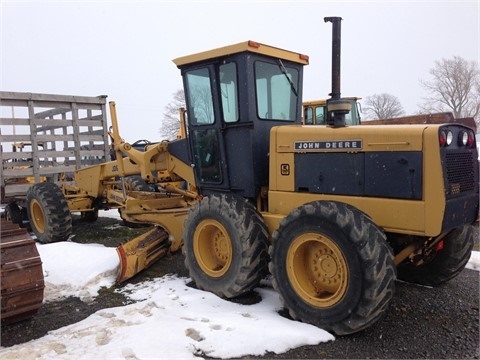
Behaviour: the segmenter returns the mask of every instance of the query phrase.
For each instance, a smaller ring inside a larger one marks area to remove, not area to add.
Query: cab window
[[[223,118],[226,123],[237,122],[239,119],[238,105],[237,80],[237,68],[235,63],[228,63],[220,65],[219,70],[220,81],[221,101],[223,116]]]
[[[308,125],[312,125],[313,123],[313,108],[311,107],[305,107],[304,110],[304,124]]]
[[[315,108],[315,124],[322,125],[326,124],[325,123],[326,118],[325,115],[326,111],[326,107],[320,106],[319,106]]]
[[[298,95],[298,70],[290,67],[286,66],[279,60],[279,64],[275,64],[258,61],[255,64],[256,95],[257,107],[257,114],[260,119],[265,119],[291,121],[295,120]]]
[[[209,68],[203,68],[186,72],[186,84],[189,97],[189,105],[188,110],[189,116],[189,120],[192,125],[205,125],[214,123],[214,113],[212,92],[209,73]]]

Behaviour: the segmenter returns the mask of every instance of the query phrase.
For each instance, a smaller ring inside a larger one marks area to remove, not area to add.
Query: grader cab
[[[124,252],[125,265],[133,264],[131,275],[147,263],[141,261],[155,250],[137,251],[150,239],[168,235],[168,243],[161,248],[182,249],[190,276],[198,288],[212,292],[223,298],[234,298],[253,290],[269,272],[273,278],[273,285],[292,318],[318,326],[339,335],[350,334],[370,326],[384,314],[393,295],[396,278],[427,285],[436,285],[454,278],[466,265],[473,245],[472,224],[477,219],[479,191],[477,152],[474,133],[470,128],[455,124],[345,126],[345,115],[351,109],[339,93],[339,62],[334,70],[332,97],[327,103],[328,111],[335,112],[326,125],[306,126],[301,125],[303,67],[308,64],[308,56],[252,41],[248,41],[173,60],[182,73],[187,109],[186,137],[146,146],[145,151],[138,151],[120,139],[113,103],[115,161],[75,171],[75,185],[56,191],[71,211],[117,207],[126,221],[157,225],[151,232]],[[157,185],[159,192],[143,191],[126,185],[128,176],[139,173],[144,182]],[[325,18],[334,25],[332,57],[339,60],[340,18]],[[58,215],[46,224],[53,226],[62,215]],[[171,181],[180,181],[184,186],[172,186]]]

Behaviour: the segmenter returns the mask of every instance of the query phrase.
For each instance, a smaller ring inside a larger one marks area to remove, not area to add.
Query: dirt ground
[[[466,269],[456,278],[440,287],[428,288],[400,282],[396,282],[396,294],[385,317],[373,326],[357,334],[338,338],[333,342],[301,347],[282,354],[268,354],[263,358],[274,359],[325,358],[332,359],[341,358],[345,359],[368,358],[391,359],[435,358],[440,359],[476,359],[480,358],[479,337],[479,272]],[[97,311],[104,308],[124,305],[129,302],[120,294],[113,292],[116,287],[102,290],[94,302],[87,304],[73,297],[59,301],[44,304],[37,314],[31,319],[22,322],[1,327],[1,346],[7,347],[44,336],[50,331],[79,321]],[[80,243],[97,242],[100,238],[106,246],[114,246],[147,230],[122,227],[112,231],[109,225],[121,224],[121,221],[112,218],[100,217],[96,223],[84,223],[78,218],[74,219],[74,241]],[[133,278],[129,282],[138,282],[171,274],[188,277],[181,253],[175,253],[167,256],[142,273]],[[247,304],[257,298],[254,293],[237,300]],[[475,229],[476,249],[478,249],[478,224]]]

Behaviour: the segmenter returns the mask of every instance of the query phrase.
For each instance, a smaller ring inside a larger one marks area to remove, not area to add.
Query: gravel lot
[[[338,338],[333,342],[298,348],[282,354],[269,353],[264,358],[286,359],[309,358],[355,359],[359,358],[398,359],[426,358],[433,359],[480,359],[479,330],[479,272],[466,269],[456,278],[440,287],[428,288],[400,282],[396,282],[396,294],[385,317],[369,329],[353,335]],[[110,289],[104,289],[93,303],[86,304],[75,298],[69,298],[61,301],[46,303],[32,319],[1,327],[1,346],[11,346],[44,336],[47,332],[76,322],[103,308],[124,305],[127,301],[121,294],[115,293]],[[119,223],[119,220],[101,217],[95,224],[85,224],[78,219],[74,220],[75,242],[90,242],[94,239],[103,238],[107,246],[113,246],[146,230],[124,228],[114,232],[104,229],[105,226]],[[130,281],[137,282],[171,273],[187,277],[182,255],[178,252],[164,258]],[[479,238],[477,224],[475,238]],[[248,303],[248,296],[240,301]]]

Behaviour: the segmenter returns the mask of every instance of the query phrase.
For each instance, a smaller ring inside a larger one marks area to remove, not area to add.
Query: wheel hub
[[[30,205],[30,213],[32,218],[31,220],[33,221],[38,232],[43,233],[45,230],[46,225],[45,222],[45,218],[43,210],[40,204],[37,200],[32,200],[31,204]]]
[[[306,302],[318,307],[329,307],[340,301],[343,297],[347,289],[348,281],[348,270],[347,263],[340,248],[329,238],[317,233],[307,233],[301,235],[294,240],[288,252],[287,259],[288,266],[287,270],[290,281],[297,292]]]
[[[196,230],[194,236],[194,251],[195,257],[199,265],[203,272],[212,277],[221,277],[227,272],[231,264],[232,258],[232,247],[231,240],[224,226],[217,221],[211,219],[200,222]]]

